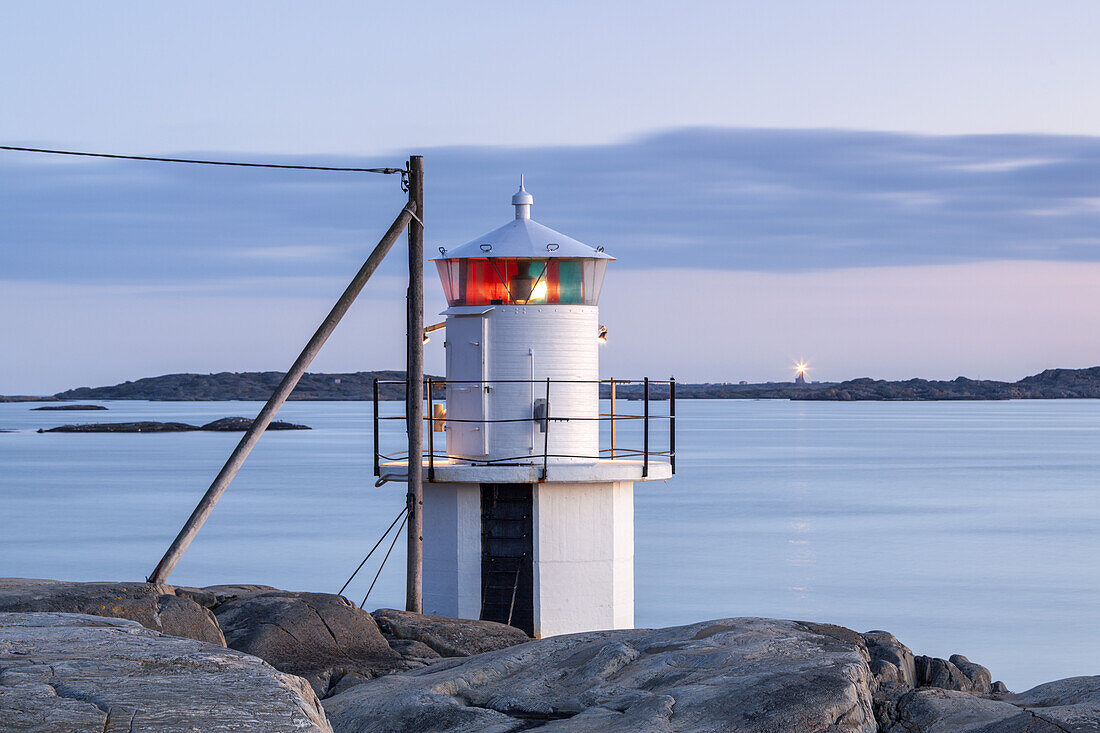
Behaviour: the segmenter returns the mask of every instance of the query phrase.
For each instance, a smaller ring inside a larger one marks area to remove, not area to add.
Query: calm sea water
[[[673,480],[636,486],[636,621],[639,626],[669,625],[725,616],[756,615],[825,621],[863,630],[886,628],[919,653],[943,656],[957,652],[986,665],[1013,689],[1072,675],[1100,672],[1100,400],[927,403],[795,403],[780,401],[681,401],[678,405],[678,473]],[[0,575],[88,580],[145,578],[237,441],[240,434],[35,434],[34,429],[65,423],[146,419],[199,423],[228,415],[254,416],[260,404],[111,402],[109,412],[31,412],[29,404],[0,404],[0,444]],[[336,592],[403,505],[403,485],[374,486],[371,463],[371,409],[368,403],[288,403],[279,418],[309,424],[313,431],[266,434],[171,579],[177,584],[262,583],[290,589]],[[398,543],[368,603],[370,608],[403,604],[403,541]],[[346,593],[359,601],[378,566],[372,560]],[[401,422],[388,421],[384,443],[395,448],[401,443]]]

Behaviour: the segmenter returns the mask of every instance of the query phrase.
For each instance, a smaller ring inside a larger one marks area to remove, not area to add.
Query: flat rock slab
[[[392,639],[420,642],[444,657],[455,657],[468,656],[509,647],[532,640],[524,632],[517,628],[503,624],[489,621],[458,619],[420,614],[392,609],[379,609],[372,614],[383,634]]]
[[[229,647],[260,657],[279,669],[305,678],[319,695],[325,695],[345,677],[360,682],[408,668],[400,654],[392,649],[379,630],[372,616],[341,596],[328,594],[270,591],[247,593],[216,606],[215,612]]]
[[[1017,707],[1008,703],[976,696],[962,691],[938,688],[921,688],[904,695],[898,702],[897,718],[892,725],[882,728],[887,733],[1052,733],[1058,728],[1043,724]]]
[[[1100,729],[1100,677],[1075,677],[1044,684],[1020,694],[982,695],[955,690],[931,688],[918,688],[901,697],[897,704],[897,718],[892,725],[884,728],[885,733],[1097,733]]]
[[[45,733],[120,733],[124,731],[263,731],[273,733],[324,733],[332,731],[317,698],[305,680],[279,672],[255,657],[202,642],[162,635],[131,621],[62,613],[0,613],[0,728]]]
[[[41,579],[0,578],[0,612],[56,612],[82,614],[129,619],[150,629],[171,635],[204,641],[224,646],[225,640],[214,616],[210,611],[192,600],[175,594],[175,589],[170,586],[146,583],[102,582],[63,582]]]
[[[32,411],[83,411],[96,410],[100,411],[109,409],[107,407],[99,405],[81,404],[63,404],[61,405],[53,405],[31,408]]]
[[[256,584],[224,584],[218,585],[206,586],[198,590],[210,592],[214,595],[214,607],[232,600],[248,595],[265,592],[282,592],[281,590],[272,586]]]
[[[1024,708],[1036,717],[1057,725],[1060,730],[1084,733],[1100,733],[1100,676],[1078,676],[1042,684],[1017,695],[1006,695],[1005,699]]]
[[[830,732],[872,733],[878,729],[872,710],[872,677],[866,645],[857,634],[846,629],[757,618],[734,618],[663,629],[592,632],[543,639],[467,658],[442,660],[422,669],[383,677],[349,689],[323,701],[335,731],[350,733],[386,730],[417,732],[506,732],[538,727],[540,731],[590,731],[604,733],[647,731]]]

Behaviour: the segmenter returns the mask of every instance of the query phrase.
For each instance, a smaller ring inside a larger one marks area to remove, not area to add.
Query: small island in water
[[[72,424],[46,429],[39,429],[37,433],[150,433],[207,431],[220,432],[243,432],[251,427],[253,420],[245,417],[225,417],[200,426],[177,422],[158,422],[152,421],[105,423]],[[308,426],[280,421],[272,421],[266,430],[311,430]]]

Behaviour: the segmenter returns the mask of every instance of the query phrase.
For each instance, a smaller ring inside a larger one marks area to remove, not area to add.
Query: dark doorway
[[[481,484],[481,536],[482,558],[481,573],[482,595],[481,619],[509,624],[533,635],[533,575],[532,486],[528,484]]]

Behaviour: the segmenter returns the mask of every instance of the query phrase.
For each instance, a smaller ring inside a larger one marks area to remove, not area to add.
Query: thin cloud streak
[[[703,129],[674,130],[616,144],[527,148],[449,147],[425,150],[427,165],[427,234],[430,251],[466,241],[508,220],[509,197],[523,171],[535,196],[535,216],[547,224],[616,254],[619,268],[671,267],[763,271],[808,271],[861,266],[903,266],[1020,259],[1100,262],[1100,250],[1091,241],[1100,223],[1100,138],[1041,135],[934,136],[833,130]],[[302,275],[325,277],[347,273],[357,267],[401,204],[402,195],[393,178],[258,170],[209,170],[176,165],[77,161],[66,165],[22,155],[0,156],[0,268],[6,278],[80,282],[191,282],[222,277]],[[366,158],[290,157],[284,161],[372,166],[400,162],[405,153]],[[384,271],[399,275],[400,266],[389,262]]]

